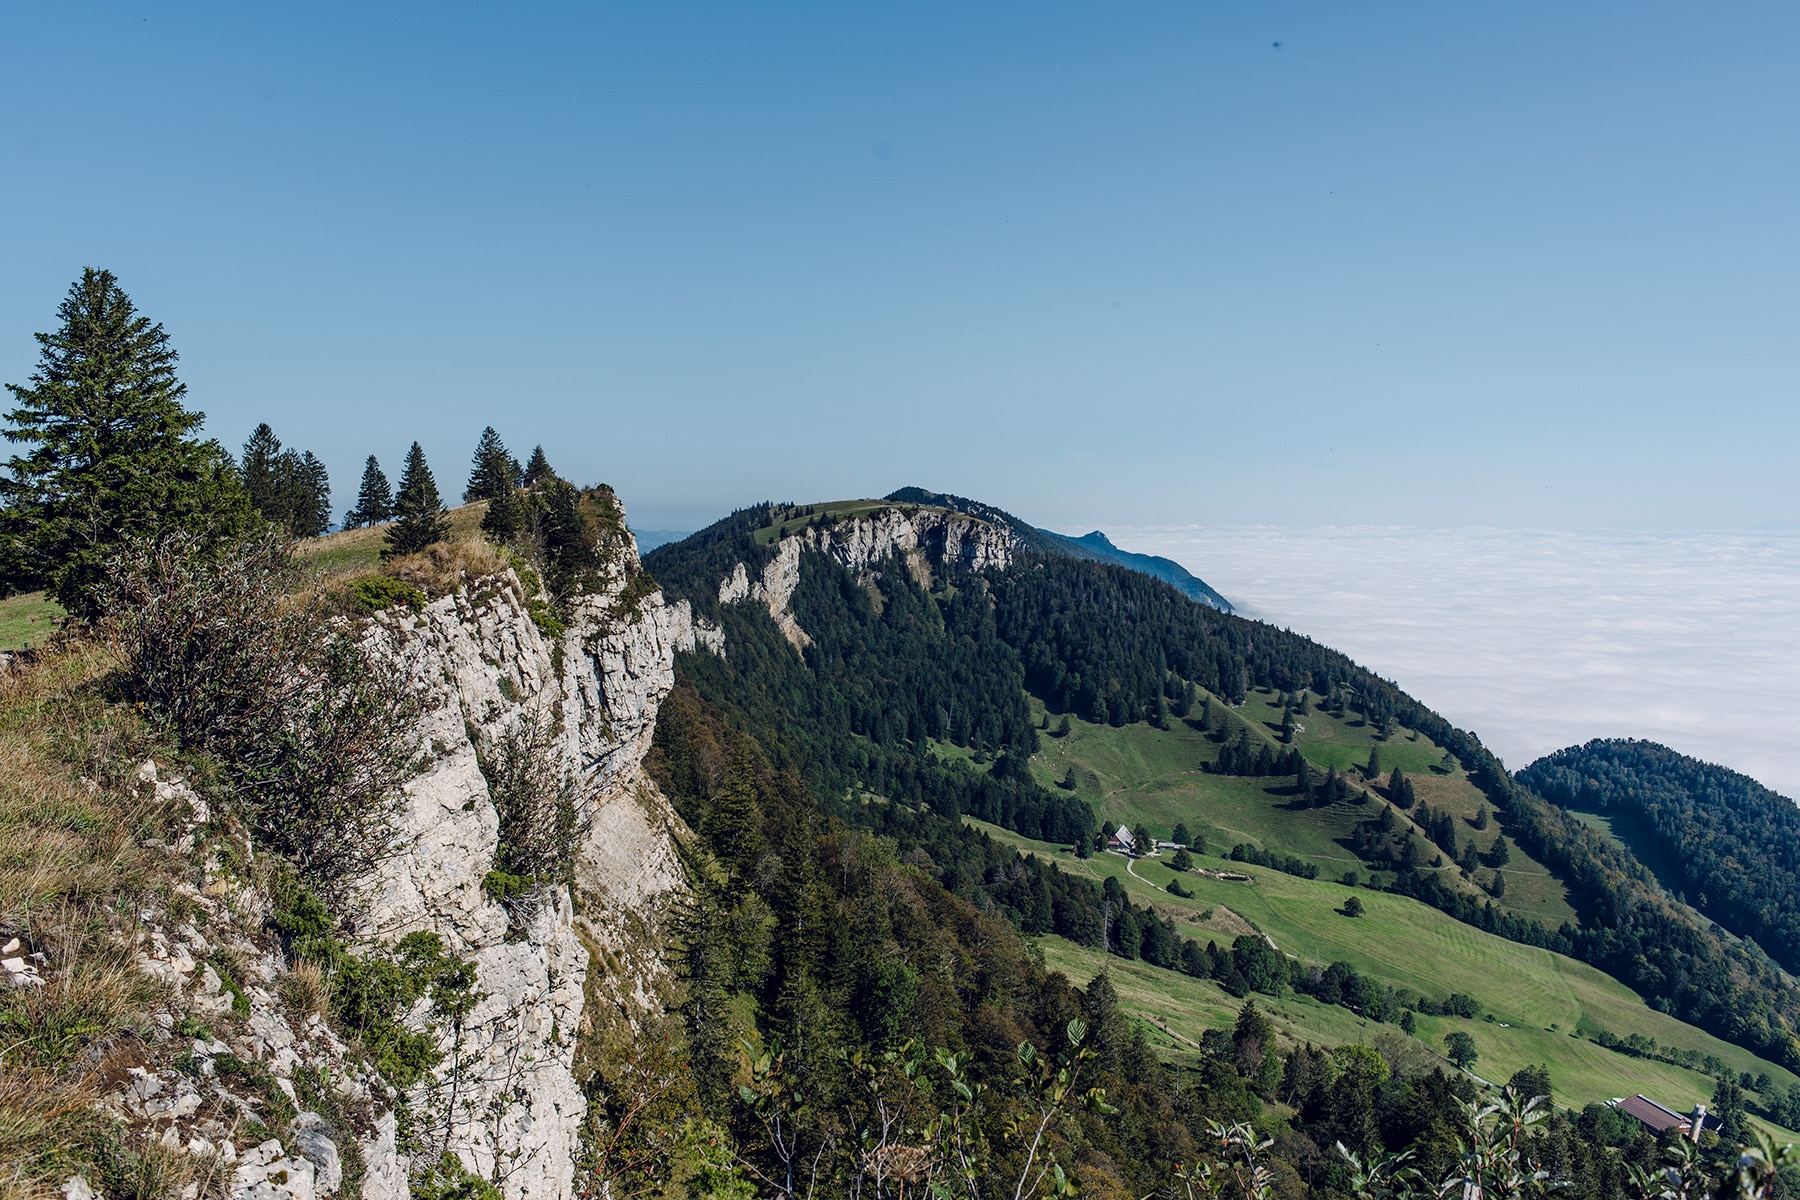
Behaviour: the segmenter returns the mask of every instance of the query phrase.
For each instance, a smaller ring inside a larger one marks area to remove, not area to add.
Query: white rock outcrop
[[[573,1192],[584,1100],[573,1070],[590,960],[584,940],[634,965],[632,975],[608,980],[622,1005],[652,1006],[663,967],[648,940],[665,897],[685,885],[672,840],[678,821],[642,769],[660,703],[672,687],[675,650],[719,645],[719,633],[655,591],[633,595],[636,549],[627,539],[605,584],[580,600],[559,639],[550,639],[533,623],[517,576],[474,581],[414,612],[399,608],[380,615],[376,634],[401,661],[428,702],[422,732],[428,762],[405,786],[394,855],[366,885],[357,931],[364,939],[385,944],[418,930],[435,931],[452,952],[475,963],[479,998],[455,1045],[444,1035],[445,1063],[413,1102],[444,1113],[449,1148],[483,1178],[500,1177],[507,1200],[566,1200]],[[500,829],[480,760],[527,719],[552,731],[547,753],[576,781],[591,823],[577,857],[575,896],[562,889],[527,906],[506,907],[488,896],[483,880],[493,868]],[[362,1149],[371,1166],[363,1193],[374,1200],[403,1196],[405,1173],[393,1164],[391,1126]]]
[[[855,571],[864,572],[897,555],[921,584],[929,586],[933,568],[954,562],[978,571],[1010,565],[1017,538],[1006,528],[950,510],[893,505],[824,526],[803,528],[780,540],[775,555],[754,580],[742,561],[719,584],[718,598],[721,605],[751,600],[764,604],[790,644],[801,650],[812,641],[791,610],[791,598],[799,583],[801,555],[807,548],[823,553]],[[716,653],[723,653],[722,635],[717,645],[707,644]]]

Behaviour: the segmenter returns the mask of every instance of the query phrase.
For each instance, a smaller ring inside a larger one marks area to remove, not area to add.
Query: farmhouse
[[[1128,827],[1120,824],[1108,840],[1108,849],[1114,852],[1133,856],[1137,854],[1135,836]]]
[[[1654,1134],[1659,1136],[1670,1130],[1677,1130],[1682,1136],[1696,1141],[1704,1125],[1706,1110],[1705,1105],[1696,1105],[1692,1114],[1685,1116],[1639,1093],[1627,1098],[1613,1099],[1610,1104],[1636,1119]]]

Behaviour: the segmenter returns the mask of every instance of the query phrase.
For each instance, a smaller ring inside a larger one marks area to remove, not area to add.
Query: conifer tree
[[[310,451],[304,451],[300,458],[299,478],[301,483],[299,503],[295,506],[291,528],[296,536],[317,537],[327,532],[330,526],[330,498],[331,490],[328,470],[323,462]]]
[[[285,449],[268,423],[261,423],[244,445],[241,472],[250,506],[265,519],[286,529],[294,537],[316,537],[329,527],[329,476],[324,464],[311,453]]]
[[[516,541],[525,530],[529,513],[527,509],[529,493],[515,487],[509,487],[488,499],[488,506],[480,525],[482,532],[497,545],[504,545]]]
[[[108,578],[107,563],[129,539],[189,528],[220,537],[241,528],[250,514],[231,457],[216,442],[197,439],[205,414],[184,409],[185,386],[175,376],[176,355],[162,326],[139,314],[110,272],[87,268],[57,310],[62,325],[55,333],[38,334],[39,363],[28,384],[7,384],[18,405],[8,416],[7,439],[30,448],[11,458],[0,481],[0,595],[49,587],[59,602],[78,616],[93,617],[99,612],[98,591]]]
[[[267,422],[257,425],[243,447],[241,469],[246,495],[252,508],[269,520],[277,520],[276,514],[281,508],[278,465],[283,449],[281,442]]]
[[[391,519],[394,514],[394,502],[390,484],[376,457],[371,454],[366,461],[356,506],[345,513],[344,524],[346,528],[368,527]]]
[[[420,445],[415,441],[409,449],[395,503],[396,519],[386,538],[388,545],[383,557],[400,556],[417,552],[445,538],[447,531],[444,511],[435,482]]]
[[[534,487],[556,477],[555,473],[548,462],[541,444],[534,448],[533,452],[523,471],[523,484],[527,487]]]
[[[516,460],[507,450],[494,428],[488,425],[482,432],[473,456],[472,472],[463,495],[465,502],[492,500],[519,486],[522,472]]]

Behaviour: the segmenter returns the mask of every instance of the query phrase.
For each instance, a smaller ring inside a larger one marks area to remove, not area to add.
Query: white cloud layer
[[[1480,737],[1512,770],[1551,750],[1599,736],[1641,736],[1742,772],[1791,797],[1800,794],[1800,534],[1581,532],[1506,529],[1161,527],[1106,528],[1120,547],[1175,558],[1252,616],[1291,628],[1343,651]]]

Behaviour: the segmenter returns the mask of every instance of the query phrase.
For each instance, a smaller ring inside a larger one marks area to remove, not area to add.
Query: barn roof
[[[1632,1116],[1659,1135],[1671,1129],[1689,1127],[1690,1119],[1643,1095],[1639,1094],[1615,1102],[1617,1107]]]

